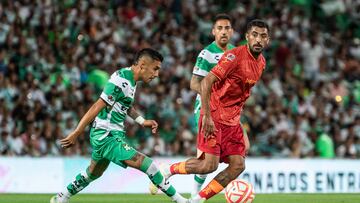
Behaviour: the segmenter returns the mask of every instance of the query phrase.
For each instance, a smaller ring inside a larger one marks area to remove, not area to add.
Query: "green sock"
[[[198,175],[194,175],[194,179],[197,183],[202,185],[204,183],[207,176],[208,175],[204,175],[196,174]]]
[[[164,177],[161,173],[158,167],[153,163],[152,159],[151,159],[147,157],[146,156],[141,165],[140,170],[148,175],[149,178],[152,182],[155,185],[167,195],[167,196],[172,197],[177,193],[174,187],[167,181],[166,181]]]
[[[201,189],[202,186],[206,179],[207,175],[208,174],[197,174],[195,175],[194,176],[194,188],[192,194],[192,196],[196,195]]]
[[[71,196],[76,194],[82,190],[87,186],[89,185],[89,183],[93,181],[99,177],[93,175],[88,172],[88,168],[86,171],[87,172],[82,172],[77,175],[74,181],[67,186],[67,190],[69,194],[64,194],[70,196]]]

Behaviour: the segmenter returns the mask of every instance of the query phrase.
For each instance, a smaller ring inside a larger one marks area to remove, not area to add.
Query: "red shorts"
[[[204,135],[202,131],[202,114],[199,119],[199,130],[197,138],[197,148],[203,152],[215,155],[220,157],[220,162],[228,163],[228,159],[227,159],[229,155],[240,155],[244,157],[246,153],[245,150],[245,145],[244,141],[243,130],[240,124],[235,126],[230,126],[219,123],[214,121],[215,126],[217,130],[214,134],[215,138],[209,139],[205,139]]]

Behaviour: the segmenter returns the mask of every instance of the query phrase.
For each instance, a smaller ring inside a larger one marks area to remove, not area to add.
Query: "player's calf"
[[[210,198],[216,194],[222,191],[228,184],[230,182],[239,176],[241,173],[245,168],[245,162],[243,158],[240,156],[236,155],[234,156],[230,156],[229,159],[229,165],[226,169],[221,172],[203,189],[194,197],[193,197],[196,201],[196,199],[201,200],[206,199],[206,200]]]
[[[218,159],[208,159],[200,160],[195,158],[191,158],[186,161],[172,164],[167,167],[164,168],[165,175],[166,174],[171,174],[169,175],[180,174],[208,174],[215,171],[218,167],[219,161]]]
[[[153,160],[147,157],[145,157],[141,164],[140,169],[142,171],[147,174],[152,183],[157,186],[157,187],[174,201],[180,203],[185,203],[188,201],[183,197],[181,196],[169,182],[162,174],[159,169],[153,161]]]
[[[229,173],[233,179],[237,178],[245,169],[245,162],[243,158],[239,159],[233,159],[231,160],[227,169],[229,172]]]

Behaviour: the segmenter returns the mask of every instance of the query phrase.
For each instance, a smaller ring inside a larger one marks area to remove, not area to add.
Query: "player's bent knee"
[[[218,163],[216,162],[205,162],[205,163],[202,168],[203,169],[201,174],[207,174],[215,171],[218,167]]]
[[[229,166],[231,169],[232,173],[235,177],[235,178],[241,174],[245,169],[245,162],[236,162],[236,163]]]

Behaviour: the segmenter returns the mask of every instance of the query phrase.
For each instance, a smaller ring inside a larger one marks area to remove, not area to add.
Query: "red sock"
[[[199,196],[202,198],[208,199],[220,192],[225,188],[219,183],[215,180],[212,180],[206,187],[199,192]]]
[[[185,168],[185,162],[180,162],[178,163],[173,164],[170,166],[170,170],[171,174],[187,174],[187,172]]]

